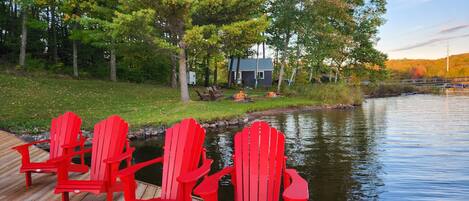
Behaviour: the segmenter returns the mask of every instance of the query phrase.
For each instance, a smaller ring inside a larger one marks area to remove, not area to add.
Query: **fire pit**
[[[233,100],[236,102],[249,102],[251,101],[250,97],[249,99],[247,93],[243,92],[245,91],[239,91],[239,92],[234,94],[233,96]]]
[[[268,92],[266,95],[266,97],[270,98],[274,98],[278,96],[277,93],[273,92]]]

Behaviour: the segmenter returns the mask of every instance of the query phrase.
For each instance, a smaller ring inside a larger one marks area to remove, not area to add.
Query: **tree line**
[[[186,75],[189,68],[203,74],[203,81],[206,86],[225,79],[229,86],[236,83],[229,74],[234,67],[239,73],[239,66],[233,66],[233,62],[226,64],[227,58],[232,60],[248,57],[259,57],[259,47],[270,49],[276,65],[275,75],[278,79],[277,91],[281,90],[284,80],[289,79],[289,83],[302,83],[323,82],[325,78],[333,82],[366,79],[379,79],[386,76],[385,65],[386,55],[373,48],[377,38],[378,29],[384,22],[383,16],[386,11],[386,0],[124,0],[1,0],[0,5],[0,60],[4,62],[17,63],[20,70],[38,66],[51,71],[71,74],[75,77],[85,76],[106,77],[113,81],[117,80],[142,81],[151,80],[168,84],[173,88],[179,87],[182,101],[187,102],[189,98]]]

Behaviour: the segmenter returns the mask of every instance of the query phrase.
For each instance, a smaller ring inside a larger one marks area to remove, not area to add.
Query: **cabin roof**
[[[247,59],[240,59],[240,71],[255,71],[256,69],[256,67],[257,59],[251,58]],[[271,58],[266,58],[264,59],[259,59],[259,68],[258,66],[259,71],[272,71],[274,70],[273,63]],[[233,72],[236,71],[237,63],[238,60],[235,58],[233,62],[233,66],[232,70]],[[230,64],[231,60],[232,59],[228,60],[228,67],[227,65],[228,69]]]

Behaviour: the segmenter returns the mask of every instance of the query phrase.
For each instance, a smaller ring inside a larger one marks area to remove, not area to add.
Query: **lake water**
[[[286,134],[286,154],[289,158],[287,166],[298,170],[303,177],[308,180],[311,200],[439,200],[469,200],[469,96],[450,96],[415,95],[389,98],[370,99],[359,109],[343,111],[336,110],[290,113],[266,117],[261,118]],[[233,150],[233,135],[242,128],[233,128],[220,131],[208,131],[206,142],[209,157],[215,160],[211,168],[215,171],[232,164],[231,157]],[[162,154],[163,138],[155,138],[144,141],[134,141],[133,145],[137,147],[135,158],[136,162],[144,161]],[[157,185],[161,182],[161,166],[154,166],[144,169],[137,174],[137,178]],[[221,192],[223,200],[232,200],[233,194],[229,181],[225,179],[222,184]]]

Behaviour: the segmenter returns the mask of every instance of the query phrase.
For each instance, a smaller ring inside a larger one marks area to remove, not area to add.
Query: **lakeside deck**
[[[17,152],[11,149],[11,147],[26,143],[14,135],[0,130],[0,200],[5,200],[12,201],[16,200],[21,201],[46,201],[59,200],[61,199],[60,194],[54,194],[53,192],[55,187],[56,179],[55,175],[51,174],[32,174],[33,180],[33,185],[28,189],[25,188],[24,174],[20,174],[19,170],[21,163],[21,157]],[[155,185],[139,181],[138,180],[137,198],[142,199],[146,199],[158,197],[161,191],[160,187]],[[98,196],[91,193],[70,193],[70,201],[104,201],[106,198],[106,194],[98,195]],[[30,147],[31,161],[41,161],[47,159],[50,155],[45,151],[34,146]],[[78,174],[72,173],[70,178],[79,179],[88,178],[88,174]],[[114,193],[114,200],[124,200],[122,193]]]

